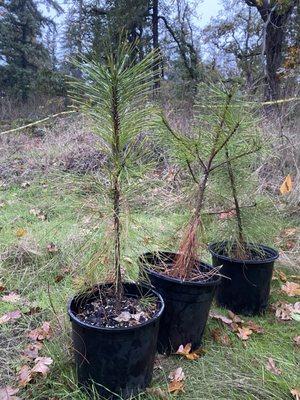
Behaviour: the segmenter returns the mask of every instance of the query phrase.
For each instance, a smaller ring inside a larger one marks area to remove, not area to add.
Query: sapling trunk
[[[226,161],[227,168],[230,184],[231,190],[235,206],[235,215],[237,224],[238,234],[238,239],[236,243],[233,244],[237,246],[236,247],[235,255],[240,259],[244,259],[246,256],[245,240],[244,237],[242,219],[241,213],[241,209],[238,198],[234,173],[230,159],[227,145],[225,149]]]
[[[123,291],[122,288],[122,283],[120,258],[120,237],[121,233],[120,216],[120,205],[121,189],[119,179],[121,162],[120,145],[120,118],[118,108],[118,81],[116,76],[115,78],[112,90],[112,104],[113,132],[113,139],[112,148],[114,168],[113,176],[113,202],[114,224],[114,260],[115,282],[115,290],[117,299],[121,299]]]

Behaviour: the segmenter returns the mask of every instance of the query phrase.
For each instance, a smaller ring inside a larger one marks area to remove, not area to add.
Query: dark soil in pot
[[[163,252],[156,253],[146,253],[141,256],[139,260],[141,267],[141,271],[162,296],[165,302],[165,311],[160,322],[160,326],[158,340],[158,352],[169,354],[177,351],[180,345],[185,345],[191,342],[192,350],[198,349],[202,342],[202,338],[208,317],[215,290],[221,279],[216,275],[204,281],[183,281],[177,278],[168,276],[158,271],[162,266],[171,268],[177,253]],[[201,272],[207,272],[212,270],[212,266],[198,262],[198,267]]]
[[[159,323],[164,307],[164,303],[160,294],[145,285],[139,285],[127,282],[124,286],[124,299],[116,310],[114,295],[109,295],[110,285],[99,285],[86,293],[75,296],[68,305],[68,311],[72,324],[72,332],[74,353],[79,385],[88,390],[93,383],[100,396],[109,399],[128,398],[137,394],[145,389],[151,382],[158,335]]]
[[[248,246],[248,259],[240,260],[229,256],[227,250],[228,246],[228,242],[210,243],[209,250],[212,255],[212,262],[214,266],[218,266],[222,265],[222,280],[217,290],[216,297],[218,305],[226,308],[238,314],[249,315],[258,315],[264,313],[268,305],[271,281],[274,264],[279,255],[277,251],[267,246],[250,244]]]

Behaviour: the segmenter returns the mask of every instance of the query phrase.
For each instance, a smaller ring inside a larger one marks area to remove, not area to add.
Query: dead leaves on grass
[[[0,388],[0,400],[20,400],[20,398],[14,395],[16,394],[20,391],[19,390],[18,388],[12,388],[11,386],[7,386],[3,388]]]
[[[276,302],[272,307],[275,311],[275,315],[278,320],[285,321],[295,320],[299,321],[300,319],[300,302],[297,302],[294,304],[282,302]]]
[[[19,370],[17,376],[19,385],[22,387],[25,387],[38,376],[46,376],[49,371],[49,367],[53,362],[52,358],[48,357],[40,357],[39,352],[43,346],[42,342],[47,339],[51,338],[52,332],[51,327],[49,322],[45,321],[41,327],[31,330],[27,335],[33,342],[26,347],[22,354],[22,358],[26,360],[29,364],[23,365]]]
[[[285,284],[281,286],[281,290],[284,292],[290,297],[296,296],[300,296],[300,285],[299,283],[291,282],[286,282]]]
[[[184,346],[182,345],[181,344],[175,354],[180,355],[184,357],[189,360],[195,360],[199,359],[199,358],[203,352],[202,348],[195,351],[191,351],[192,347],[191,343],[189,343]]]
[[[14,320],[19,319],[22,315],[22,314],[20,310],[14,310],[16,311],[12,311],[5,314],[0,317],[0,325],[4,323],[6,323],[12,320]]]
[[[173,371],[171,371],[168,377],[170,381],[169,385],[168,386],[168,392],[170,393],[177,394],[184,391],[184,385],[185,375],[182,368],[180,367],[179,367]]]
[[[225,346],[230,346],[231,344],[230,338],[229,337],[223,330],[219,328],[214,328],[216,329],[211,330],[211,334],[215,342]]]
[[[228,311],[228,317],[214,312],[210,312],[211,317],[220,321],[229,327],[232,332],[236,333],[237,337],[243,341],[248,340],[251,334],[254,333],[262,334],[264,332],[263,328],[252,321],[244,322],[239,316],[235,314],[231,311]],[[215,341],[228,346],[231,340],[225,336],[223,332],[223,338],[221,335],[221,331],[216,330],[212,331],[212,335]]]
[[[50,327],[50,322],[46,321],[42,324],[42,326],[41,327],[31,330],[27,335],[27,337],[34,341],[43,341],[43,340],[51,338],[52,332],[51,325]]]

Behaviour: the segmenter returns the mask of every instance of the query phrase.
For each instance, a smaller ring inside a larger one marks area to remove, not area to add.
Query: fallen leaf
[[[27,365],[23,365],[19,371],[17,375],[18,379],[19,385],[23,387],[27,386],[27,385],[32,379],[31,368]]]
[[[191,350],[192,346],[191,343],[189,343],[184,346],[182,345],[181,344],[175,354],[181,355],[185,357],[186,359],[191,360],[197,360],[200,356],[198,352],[192,352]]]
[[[26,347],[22,354],[22,357],[28,360],[33,360],[37,358],[38,357],[38,353],[39,351],[42,347],[43,346],[42,343],[38,342],[31,344]]]
[[[299,336],[295,336],[293,339],[294,343],[297,347],[300,347],[300,334]]]
[[[169,383],[168,388],[169,393],[173,393],[176,394],[184,391],[184,382],[182,381],[173,381]]]
[[[230,346],[231,344],[231,342],[229,336],[219,328],[216,328],[211,331],[211,334],[215,342],[219,343],[225,346]]]
[[[297,233],[297,228],[295,227],[291,227],[293,228],[287,228],[282,231],[282,236],[288,237],[293,236]]]
[[[14,320],[19,319],[22,315],[22,313],[18,310],[14,310],[16,311],[12,311],[5,314],[0,317],[0,325],[4,323],[6,323],[10,321],[10,320]]]
[[[264,333],[264,329],[263,328],[252,321],[251,320],[247,322],[247,327],[255,333],[262,334]]]
[[[220,320],[224,323],[228,325],[232,323],[233,321],[232,319],[228,318],[225,316],[214,312],[210,312],[210,317],[214,319]]]
[[[20,238],[24,237],[27,233],[27,230],[24,228],[18,228],[16,232],[16,236],[19,238]]]
[[[171,380],[169,381],[177,381],[179,382],[184,380],[185,379],[185,375],[182,368],[180,367],[178,367],[178,368],[170,372],[169,376],[167,377]]]
[[[266,369],[273,373],[273,374],[279,376],[277,375],[281,375],[281,373],[282,373],[280,369],[276,367],[275,362],[273,358],[268,358],[267,364],[266,365]]]
[[[276,318],[283,321],[287,321],[292,320],[293,305],[289,303],[278,302],[274,304],[273,307],[275,310],[275,314]]]
[[[35,366],[32,368],[31,373],[34,374],[34,373],[41,374],[44,376],[46,376],[50,369],[49,368],[49,364],[50,366],[53,362],[52,358],[48,357],[37,357],[35,360]]]
[[[292,179],[290,174],[288,174],[285,178],[279,190],[282,195],[291,192],[293,186]]]
[[[12,292],[7,295],[2,296],[1,300],[5,302],[14,303],[12,304],[19,303],[21,300],[21,296],[14,292]]]
[[[239,327],[238,330],[237,335],[240,339],[244,341],[249,339],[250,335],[254,332],[252,330],[247,327]]]
[[[296,302],[293,306],[293,309],[291,315],[292,319],[297,320],[295,321],[300,321],[300,302]]]
[[[177,369],[171,372],[170,372],[169,376],[170,382],[168,386],[168,389],[169,393],[177,393],[183,391],[185,375],[182,368],[180,367],[177,368]]]
[[[300,400],[300,389],[292,389],[290,392],[294,398],[296,400]]]
[[[4,284],[0,281],[0,292],[4,291],[6,288]]]
[[[281,290],[286,293],[289,297],[296,296],[300,296],[300,284],[292,282],[286,282],[286,284],[284,285],[282,285]]]
[[[52,242],[50,242],[47,246],[47,248],[46,246],[48,252],[50,253],[54,253],[58,252],[58,249],[56,245]]]
[[[20,391],[19,390],[18,388],[13,388],[10,386],[5,386],[7,387],[0,388],[0,400],[20,400],[20,398],[14,395],[16,394]]]
[[[282,271],[278,271],[278,274],[279,278],[282,282],[286,282],[287,280],[287,278],[286,274]]]
[[[244,322],[239,316],[235,314],[231,311],[229,309],[228,314],[228,316],[234,323],[241,324]]]
[[[33,330],[29,332],[27,336],[31,339],[35,341],[38,340],[38,341],[42,341],[51,337],[52,333],[50,323],[47,321],[45,321],[42,325],[41,327],[34,329]]]

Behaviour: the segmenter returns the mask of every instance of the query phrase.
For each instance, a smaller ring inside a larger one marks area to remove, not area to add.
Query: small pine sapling
[[[258,147],[257,143],[251,143],[250,148],[238,147],[234,153],[228,152],[235,137],[239,137],[241,132],[248,127],[249,121],[240,113],[236,112],[237,106],[237,89],[233,88],[228,91],[225,87],[200,85],[195,107],[195,114],[192,126],[192,132],[189,134],[173,129],[165,116],[161,117],[163,129],[160,130],[160,135],[171,149],[175,160],[187,169],[195,186],[195,206],[188,224],[179,245],[179,250],[173,266],[168,273],[181,279],[207,279],[209,273],[197,271],[195,277],[195,261],[198,257],[198,251],[200,247],[200,238],[203,231],[203,223],[202,216],[207,187],[212,174],[219,170],[228,169],[231,162],[238,160],[256,151]],[[217,271],[211,271],[211,275]]]
[[[119,45],[118,49],[107,54],[104,62],[89,60],[83,57],[81,62],[75,64],[82,72],[82,80],[73,79],[70,83],[70,95],[74,103],[78,107],[87,115],[91,117],[94,125],[94,131],[101,139],[101,151],[107,156],[106,160],[105,178],[109,185],[103,185],[103,190],[107,191],[112,203],[113,235],[114,247],[113,251],[114,283],[116,299],[121,299],[123,292],[121,269],[121,224],[122,186],[133,168],[139,153],[140,133],[151,127],[156,109],[149,102],[149,97],[152,93],[153,87],[153,65],[159,62],[159,55],[154,51],[147,55],[142,61],[136,62],[134,58],[135,43],[131,44],[124,42]]]

